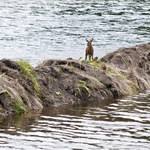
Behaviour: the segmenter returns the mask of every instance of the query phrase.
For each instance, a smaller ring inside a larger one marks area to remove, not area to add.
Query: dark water
[[[102,57],[107,53],[116,50],[121,47],[135,46],[136,44],[145,43],[150,41],[150,0],[87,0],[49,0],[1,0],[0,3],[0,59],[4,58],[8,58],[15,60],[18,58],[26,59],[34,66],[46,59],[53,58],[65,59],[69,57],[76,59],[80,57],[84,59],[86,44],[85,38],[89,39],[94,38],[93,44],[95,51],[95,56]]]
[[[0,124],[0,150],[7,150],[11,149],[16,150],[55,150],[53,149],[62,150],[98,150],[102,149],[109,150],[107,149],[120,150],[149,150],[150,148],[150,91],[146,91],[148,93],[136,95],[132,97],[128,97],[123,99],[118,99],[110,101],[88,102],[84,102],[81,104],[77,104],[73,106],[68,106],[68,105],[52,108],[46,108],[41,112],[32,112],[18,116],[2,120]]]
[[[80,57],[84,57],[84,53],[86,46],[85,38],[89,39],[94,38],[93,44],[95,51],[95,56],[102,57],[107,53],[118,49],[123,46],[129,47],[137,44],[150,42],[150,1],[142,0],[98,0],[88,0],[84,1],[78,0],[40,0],[0,0],[0,59],[5,58],[9,58],[13,60],[20,58],[27,60],[34,66],[46,59],[51,58],[57,58],[64,59],[70,57],[77,59]],[[150,90],[147,93],[125,98],[109,101],[94,102],[78,104],[74,106],[64,106],[53,108],[46,108],[39,112],[33,112],[19,116],[11,117],[0,121],[0,150],[49,150],[53,149],[62,150],[77,150],[82,149],[86,150],[113,149],[125,149],[146,150],[150,149]]]

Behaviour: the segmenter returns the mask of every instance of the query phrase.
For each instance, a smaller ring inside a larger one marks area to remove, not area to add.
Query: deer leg
[[[92,58],[93,60],[93,56],[92,54]]]
[[[89,61],[91,61],[91,55],[89,55]]]
[[[87,59],[87,53],[85,56],[85,62]]]

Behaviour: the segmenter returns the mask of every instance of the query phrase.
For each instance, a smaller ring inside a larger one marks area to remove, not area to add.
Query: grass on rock
[[[34,89],[38,96],[40,96],[41,90],[40,86],[36,78],[36,74],[33,67],[30,65],[28,61],[24,61],[21,59],[20,59],[16,61],[19,66],[20,66],[21,72],[25,78],[25,79],[30,78],[32,80],[34,87]]]

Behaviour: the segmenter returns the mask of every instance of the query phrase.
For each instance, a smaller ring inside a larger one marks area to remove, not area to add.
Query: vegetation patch
[[[138,88],[135,83],[134,83],[128,79],[129,73],[128,72],[124,73],[126,72],[123,73],[112,70],[114,69],[108,68],[107,69],[105,72],[109,74],[118,78],[118,79],[123,81],[124,86],[124,90],[130,95],[132,95],[136,93],[138,89]]]
[[[106,73],[116,75],[118,73],[116,72],[110,68],[107,68],[106,72],[105,70]]]
[[[105,63],[98,60],[94,61],[96,60],[89,61],[89,60],[84,61],[86,60],[81,61],[84,63],[89,63],[90,64],[95,68],[99,68],[104,70],[103,67]]]
[[[0,77],[4,77],[5,75],[5,73],[4,73],[0,75]]]
[[[93,85],[92,87],[91,83],[85,81],[79,80],[78,80],[75,86],[75,96],[77,97],[81,97],[82,99],[82,93],[88,93],[88,97],[91,97],[89,96],[93,95],[93,90],[94,92]]]
[[[97,86],[102,89],[106,89],[106,86],[95,78],[93,80],[94,86]]]
[[[25,78],[25,79],[30,78],[32,80],[34,87],[34,89],[38,96],[42,95],[41,94],[41,89],[39,84],[36,78],[36,74],[33,68],[29,63],[28,61],[24,61],[21,59],[20,59],[16,61],[19,66],[20,66],[21,72]]]
[[[14,110],[15,115],[16,114],[19,114],[28,112],[28,108],[27,105],[24,104],[24,100],[22,99],[20,95],[18,95],[18,99],[14,98],[13,99],[9,93],[8,91],[7,93],[10,97],[10,102],[12,103]]]
[[[26,101],[25,97],[23,100],[19,94],[17,97],[18,98],[13,98],[7,90],[0,89],[0,94],[4,94],[6,98],[7,97],[9,99],[11,104],[12,104],[14,113],[17,114],[25,113],[28,112],[28,108],[26,104],[25,106],[24,102]],[[2,109],[0,105],[0,113]],[[8,103],[7,105],[9,105]]]
[[[27,105],[23,104],[26,103],[26,98],[22,98],[19,94],[18,96],[18,99],[12,98],[9,100],[11,101],[14,108],[14,110],[15,114],[19,114],[28,112],[28,108]]]
[[[136,84],[129,80],[127,80],[124,82],[125,86],[125,90],[129,95],[133,95],[133,94],[137,93],[138,89],[138,86],[137,88]]]
[[[27,106],[15,101],[13,98],[12,100],[11,100],[14,107],[14,110],[15,114],[19,114],[28,112],[28,110]]]
[[[80,62],[86,63],[90,63],[92,61],[87,60],[83,60]]]
[[[86,63],[88,63],[92,65],[93,67],[98,68],[101,66],[99,61],[94,61],[84,60],[81,62]]]
[[[108,74],[113,75],[111,76],[116,76],[119,80],[123,80],[128,78],[129,74],[127,73],[123,73],[125,74],[117,72],[112,69],[110,67],[106,69],[108,70],[104,71]]]

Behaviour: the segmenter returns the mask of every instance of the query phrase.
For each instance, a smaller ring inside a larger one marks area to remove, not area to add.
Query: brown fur
[[[91,62],[91,56],[93,60],[93,56],[94,50],[92,44],[93,39],[90,41],[89,42],[86,38],[87,44],[86,52],[85,56],[85,60],[87,60],[87,56],[89,55],[89,59]]]

